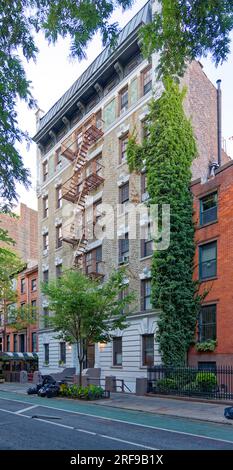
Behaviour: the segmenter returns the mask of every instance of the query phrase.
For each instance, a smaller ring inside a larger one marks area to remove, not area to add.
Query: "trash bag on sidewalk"
[[[225,407],[224,414],[225,418],[229,419],[233,419],[233,407],[227,407],[226,409]]]

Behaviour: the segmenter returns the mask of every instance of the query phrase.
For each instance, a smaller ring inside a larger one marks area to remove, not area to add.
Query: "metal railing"
[[[127,392],[132,393],[132,392],[128,386],[125,383],[124,379],[120,379],[116,378],[114,382],[114,386],[115,390],[114,391],[118,392],[118,388],[120,392]],[[86,377],[87,385],[91,384],[98,385],[99,385],[106,389],[106,378],[94,377]],[[119,381],[119,385],[118,383]]]
[[[190,367],[167,367],[160,365],[148,368],[148,393],[169,395],[184,396],[231,400],[233,399],[233,366],[215,366],[213,362],[213,365],[205,366],[204,365],[200,368]]]

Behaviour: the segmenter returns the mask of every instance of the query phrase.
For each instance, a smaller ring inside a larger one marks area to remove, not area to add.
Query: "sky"
[[[27,76],[31,83],[32,94],[37,101],[38,106],[45,112],[59,99],[102,50],[101,38],[98,34],[90,44],[87,50],[87,59],[80,62],[76,59],[71,61],[69,58],[69,40],[64,40],[60,39],[55,45],[48,45],[41,32],[36,37],[36,43],[39,49],[36,63],[23,61]],[[226,146],[227,153],[233,158],[233,140],[228,140],[233,134],[233,94],[232,90],[233,76],[233,46],[227,62],[216,69],[210,58],[201,59],[204,71],[211,81],[216,85],[217,78],[222,80],[222,121],[224,142]],[[21,184],[17,186],[19,197],[19,202],[23,202],[33,209],[37,209],[36,184],[36,146],[33,142],[28,150],[25,144],[19,147],[24,160],[24,165],[31,171],[31,180],[32,184],[30,190],[26,190]],[[19,102],[18,107],[18,119],[20,128],[28,131],[31,137],[36,133],[35,116],[35,110],[29,110],[24,103]],[[112,17],[113,22],[117,21],[120,27],[124,27],[125,25],[148,0],[136,0],[132,8],[123,13],[120,7],[115,11]]]

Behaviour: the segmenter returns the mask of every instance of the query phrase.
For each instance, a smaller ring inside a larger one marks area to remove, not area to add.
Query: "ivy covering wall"
[[[196,321],[200,303],[200,299],[197,293],[198,287],[197,283],[193,281],[193,264],[195,248],[194,240],[193,207],[192,195],[190,191],[191,173],[191,164],[197,154],[197,150],[191,124],[185,115],[183,108],[183,101],[185,94],[185,90],[180,91],[179,86],[170,79],[164,80],[165,90],[158,100],[153,99],[150,105],[150,110],[148,121],[149,137],[141,145],[137,145],[135,134],[129,140],[127,156],[130,171],[138,171],[146,165],[149,199],[150,204],[159,204],[159,227],[162,223],[161,208],[162,204],[170,204],[170,247],[163,251],[154,251],[152,263],[152,303],[155,308],[160,308],[161,312],[158,323],[157,339],[163,363],[167,365],[184,365],[188,349],[194,339]]]

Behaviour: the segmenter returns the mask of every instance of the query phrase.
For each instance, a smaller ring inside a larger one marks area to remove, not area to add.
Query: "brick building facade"
[[[233,162],[231,161],[218,169],[213,177],[203,184],[198,180],[193,182],[192,189],[194,200],[196,235],[195,278],[201,282],[200,287],[200,293],[208,292],[203,300],[197,328],[197,341],[201,343],[211,340],[218,343],[213,351],[199,352],[193,346],[189,353],[189,365],[195,365],[200,364],[233,365],[232,305],[233,291],[232,287],[233,257],[233,212],[232,208],[233,192]]]
[[[11,249],[17,252],[20,257],[26,262],[33,262],[37,263],[38,255],[38,212],[28,207],[24,204],[20,202],[20,207],[19,216],[15,218],[10,216],[6,214],[1,214],[0,223],[1,228],[7,230],[10,237],[15,241],[15,245]],[[8,245],[9,249],[11,247]]]
[[[145,121],[154,89],[159,97],[163,87],[156,79],[154,71],[159,58],[154,53],[149,63],[141,54],[138,32],[142,24],[151,21],[151,1],[146,4],[119,34],[118,46],[114,51],[104,50],[56,104],[43,116],[37,111],[37,133],[34,139],[37,144],[39,232],[39,281],[56,278],[62,270],[73,266],[80,254],[83,238],[82,221],[78,224],[79,235],[76,234],[73,221],[74,209],[86,214],[91,205],[94,225],[99,217],[98,204],[110,204],[116,214],[117,204],[121,203],[123,207],[117,222],[112,224],[115,230],[113,239],[106,235],[101,239],[87,240],[82,258],[82,272],[107,279],[111,272],[124,263],[130,269],[125,288],[134,290],[137,295],[134,306],[134,312],[129,318],[129,326],[123,331],[114,331],[112,342],[106,345],[100,344],[95,345],[94,365],[101,368],[101,376],[114,375],[125,380],[130,389],[134,389],[136,377],[145,377],[148,363],[160,363],[158,346],[154,339],[159,312],[150,305],[151,273],[151,251],[148,239],[144,244],[138,237],[129,240],[127,226],[124,220],[129,203],[141,206],[148,199],[145,174],[129,173],[125,151],[128,136],[135,128],[140,142],[145,135]],[[208,179],[210,162],[217,161],[217,96],[216,89],[203,72],[201,64],[193,61],[185,74],[182,84],[187,86],[185,109],[192,122],[198,148],[198,156],[192,166],[193,179],[200,178],[203,182]],[[67,367],[77,367],[76,346],[65,345],[54,339],[54,333],[48,326],[48,301],[40,292],[39,303],[42,320],[38,331],[40,367],[42,373],[58,372],[62,358]],[[82,189],[89,180],[89,189],[82,199]],[[104,227],[104,220],[99,224]]]
[[[32,307],[36,315],[36,309],[38,305],[38,266],[36,265],[21,272],[17,280],[17,293],[18,297],[17,302],[17,307],[19,308],[25,305]],[[8,326],[6,328],[6,352],[19,352],[23,353],[27,352],[34,353],[38,351],[37,340],[37,322],[32,323],[25,328],[22,328],[22,330],[16,331]]]

